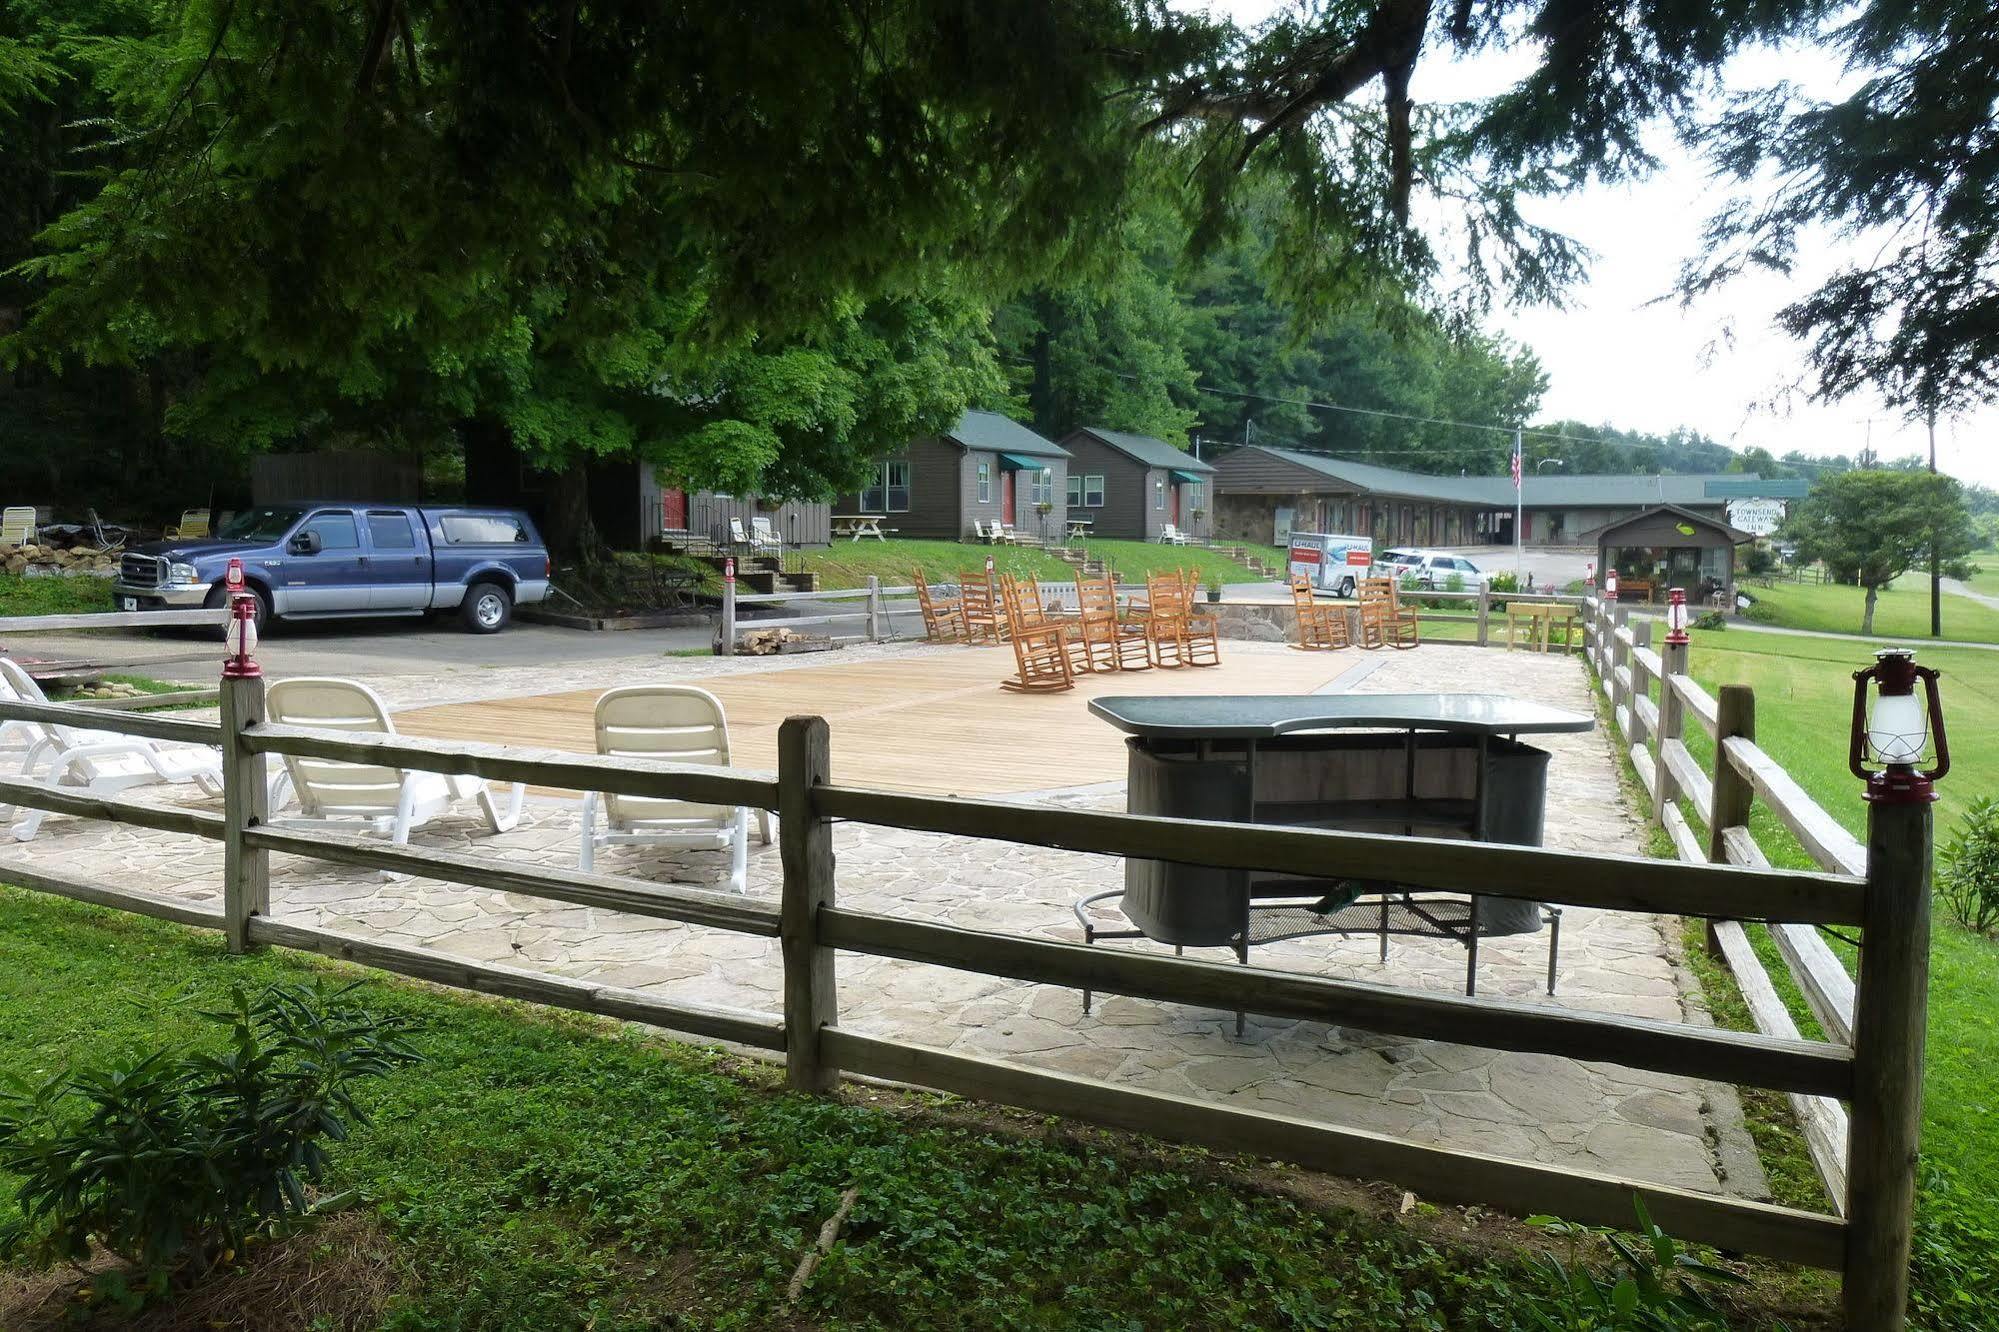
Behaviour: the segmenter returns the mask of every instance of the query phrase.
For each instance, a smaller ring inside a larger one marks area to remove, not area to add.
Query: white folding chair
[[[524,805],[525,784],[515,783],[506,809],[502,810],[481,778],[286,754],[285,768],[300,808],[299,815],[271,819],[272,824],[387,835],[394,844],[407,844],[409,833],[459,801],[475,799],[494,834],[516,827]],[[341,731],[394,733],[395,728],[380,697],[364,685],[344,679],[304,677],[279,681],[269,687],[266,708],[271,723]]]
[[[599,698],[595,711],[596,747],[601,755],[727,767],[731,760],[726,719],[721,702],[707,691],[688,686],[631,686],[608,691]],[[598,849],[612,844],[640,844],[730,850],[729,889],[739,893],[746,889],[749,808],[588,792],[583,797],[579,868],[592,871]],[[767,811],[755,811],[761,842],[771,841]],[[605,829],[599,832],[597,816],[602,807]]]
[[[0,738],[11,751],[22,753],[21,776],[54,786],[79,788],[95,794],[111,794],[141,786],[193,784],[210,796],[223,791],[219,751],[204,746],[176,744],[116,733],[52,723],[11,721],[0,724]],[[8,658],[0,657],[0,700],[47,704],[48,698],[27,671]],[[37,833],[47,811],[24,808],[10,831],[18,841],[28,841]]]
[[[32,542],[36,534],[36,510],[31,506],[12,506],[0,510],[0,546],[22,546]]]

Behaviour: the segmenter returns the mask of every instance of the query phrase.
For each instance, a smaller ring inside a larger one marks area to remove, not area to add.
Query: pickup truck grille
[[[122,558],[120,566],[120,580],[128,586],[141,587],[156,587],[165,581],[165,561],[152,557],[127,553]]]

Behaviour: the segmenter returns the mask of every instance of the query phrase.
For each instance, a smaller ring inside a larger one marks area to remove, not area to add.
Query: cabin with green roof
[[[1061,441],[1070,456],[1071,516],[1089,521],[1092,537],[1158,541],[1169,523],[1182,535],[1206,541],[1214,532],[1213,493],[1214,467],[1186,451],[1155,437],[1091,426],[1079,428]]]
[[[974,536],[975,524],[1012,523],[1019,535],[1051,544],[1059,543],[1066,533],[1069,456],[1064,449],[1000,413],[968,409],[953,428],[938,435],[920,438],[876,461],[874,473],[860,491],[839,496],[832,507],[834,516],[866,514],[882,517],[884,528],[903,538],[966,539]]]

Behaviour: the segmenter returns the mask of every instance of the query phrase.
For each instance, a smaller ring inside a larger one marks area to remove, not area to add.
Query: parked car
[[[211,537],[154,543],[125,552],[112,590],[117,607],[130,611],[222,605],[230,560],[241,560],[247,586],[257,599],[259,620],[420,616],[433,611],[455,611],[468,631],[494,633],[509,623],[515,607],[541,601],[548,593],[552,561],[528,515],[516,510],[324,502],[262,506],[235,515]]]
[[[1492,576],[1481,570],[1469,559],[1443,551],[1404,549],[1385,551],[1377,566],[1377,572],[1383,576],[1392,576],[1400,580],[1412,577],[1424,588],[1430,590],[1448,590],[1453,576],[1461,580],[1463,590],[1475,590]]]

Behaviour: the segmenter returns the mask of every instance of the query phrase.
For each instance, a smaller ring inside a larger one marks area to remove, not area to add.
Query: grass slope
[[[113,610],[109,579],[85,576],[32,578],[0,574],[0,617],[13,616],[107,612]]]
[[[954,580],[961,571],[980,569],[989,554],[999,572],[1060,582],[1074,578],[1074,569],[1044,550],[1031,547],[990,546],[941,540],[894,539],[886,541],[838,541],[828,548],[800,551],[803,568],[819,573],[821,588],[831,589],[864,586],[868,575],[878,576],[886,586],[907,585],[917,567],[932,581]],[[1127,580],[1141,580],[1150,573],[1188,568],[1204,582],[1213,577],[1226,584],[1256,581],[1256,576],[1235,561],[1202,547],[1178,547],[1134,541],[1099,540],[1088,543],[1092,555],[1102,558]],[[1269,564],[1280,558],[1277,548],[1259,549]]]
[[[1857,586],[1781,582],[1767,588],[1748,586],[1742,589],[1762,604],[1775,608],[1777,618],[1769,622],[1779,627],[1851,634],[1860,634],[1865,591]],[[1930,625],[1929,594],[1927,578],[1910,575],[1879,594],[1874,625],[1876,634],[1896,639],[1927,639]],[[1999,611],[1964,597],[1946,593],[1941,602],[1942,637],[1948,640],[1999,643]]]
[[[1925,1191],[1930,1238],[1950,1251],[1931,1255],[1932,1265],[1971,1260],[1970,1273],[1941,1278],[1932,1270],[1924,1296],[1934,1302],[1999,1283],[1999,941],[1976,938],[1938,914],[1933,939],[1929,1032],[1927,1044],[1925,1158],[1950,1177],[1934,1179]],[[1733,628],[1722,632],[1695,632],[1689,669],[1710,692],[1727,683],[1747,684],[1756,692],[1757,743],[1781,763],[1831,815],[1862,836],[1867,822],[1859,785],[1846,769],[1845,746],[1852,698],[1851,673],[1871,660],[1872,644],[1800,639]],[[1953,772],[1940,784],[1937,811],[1939,843],[1971,799],[1999,791],[1999,749],[1988,737],[1999,734],[1999,654],[1974,649],[1920,648],[1919,659],[1943,671],[1944,710],[1953,737]],[[1812,864],[1795,841],[1759,802],[1750,818],[1759,843],[1779,866]],[[1962,1321],[1933,1326],[1999,1327],[1999,1312],[1983,1301],[1976,1311],[1956,1311]],[[1689,748],[1711,768],[1712,746],[1696,727],[1687,727]],[[1803,1028],[1816,1032],[1793,987],[1772,967]],[[1853,950],[1833,939],[1833,946],[1853,964]],[[1937,1241],[1934,1229],[1949,1230],[1951,1236]]]
[[[1301,1172],[1251,1171],[1201,1153],[1173,1151],[1031,1118],[953,1111],[937,1100],[854,1090],[841,1100],[784,1094],[771,1068],[575,1017],[458,998],[375,977],[362,983],[369,1004],[418,1018],[424,1064],[367,1089],[375,1120],[337,1150],[334,1188],[359,1188],[394,1245],[401,1282],[382,1325],[400,1332],[435,1329],[852,1328],[1344,1327],[1378,1329],[1514,1329],[1531,1324],[1523,1308],[1539,1281],[1512,1248],[1457,1240],[1480,1229],[1461,1214],[1422,1208],[1407,1220],[1439,1237],[1304,1198],[1315,1185]],[[228,989],[329,967],[276,953],[230,958],[214,936],[0,888],[0,1067],[31,1077],[65,1059],[188,1039]],[[783,1295],[798,1258],[848,1185],[859,1186],[859,1207],[794,1312]],[[1782,1310],[1796,1327],[1821,1325],[1807,1295],[1805,1310]],[[0,1225],[12,1214],[11,1193],[0,1186]],[[1799,1298],[1780,1278],[1767,1300]],[[1348,1190],[1380,1215],[1379,1196]]]

